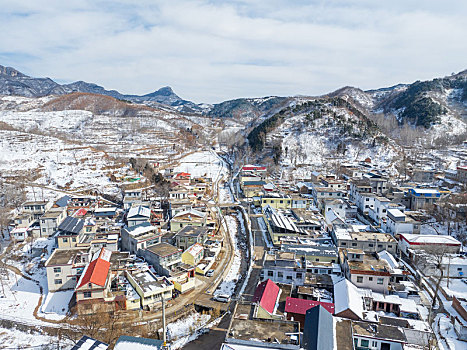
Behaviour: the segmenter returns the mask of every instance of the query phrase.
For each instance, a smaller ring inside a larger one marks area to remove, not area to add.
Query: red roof
[[[305,315],[307,310],[319,305],[323,306],[326,310],[334,315],[335,311],[334,303],[322,302],[317,301],[309,300],[287,297],[286,299],[285,312]]]
[[[87,209],[83,208],[80,208],[80,209],[76,211],[74,215],[75,217],[80,216],[85,216],[87,213]]]
[[[250,171],[254,170],[259,171],[266,171],[266,167],[261,166],[247,165],[248,166],[243,166],[242,169],[244,171]]]
[[[259,305],[262,306],[265,310],[271,314],[273,313],[275,308],[276,302],[279,296],[280,289],[272,280],[268,279],[258,285],[255,291],[254,295],[253,302],[259,302]]]
[[[101,252],[100,252],[98,257],[91,262],[87,267],[82,278],[81,278],[79,286],[76,288],[80,288],[84,285],[91,283],[104,287],[105,285],[110,267],[110,256],[111,252],[102,248]]]
[[[183,177],[190,177],[191,175],[190,173],[182,172],[177,174],[176,173],[176,178]]]

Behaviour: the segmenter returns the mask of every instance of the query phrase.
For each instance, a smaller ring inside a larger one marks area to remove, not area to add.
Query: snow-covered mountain
[[[153,106],[163,105],[187,113],[202,113],[207,107],[202,104],[198,105],[190,101],[185,100],[176,95],[172,89],[167,86],[146,95],[126,95],[114,90],[108,90],[96,84],[79,81],[68,84],[59,84],[49,78],[36,78],[28,76],[10,67],[5,67],[0,65],[0,95],[11,95],[29,97],[41,97],[51,95],[62,95],[77,92],[90,93],[110,96],[120,100],[128,101],[147,104]]]

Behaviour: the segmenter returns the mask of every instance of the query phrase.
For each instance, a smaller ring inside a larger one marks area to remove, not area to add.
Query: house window
[[[384,282],[384,278],[378,278],[377,280],[377,284],[378,284],[382,285]]]
[[[288,275],[290,276],[286,276],[287,281],[288,280],[292,280],[292,276]]]
[[[283,200],[280,200],[281,205],[283,202]]]
[[[63,238],[63,243],[68,243],[68,238]]]
[[[297,279],[301,279],[302,277],[302,273],[296,273],[296,277]]]
[[[61,267],[54,267],[53,271],[55,272],[53,273],[60,273],[61,271]]]
[[[373,277],[369,277],[368,279],[369,281],[373,281]]]
[[[369,247],[373,247],[374,246],[373,243],[369,243]]]
[[[283,278],[283,273],[282,272],[278,272],[278,278]]]
[[[62,279],[55,279],[54,282],[56,284],[62,284]]]
[[[462,268],[457,268],[457,271],[462,271]]]
[[[342,242],[342,246],[346,246],[348,244],[346,242]]]
[[[92,288],[92,283],[88,283],[88,288]]]
[[[363,277],[361,276],[357,276],[357,283],[363,283]]]
[[[76,238],[74,236],[72,239],[72,242],[76,242]]]
[[[382,244],[378,244],[378,248],[382,248],[384,246]]]
[[[392,245],[388,245],[388,248],[392,248]]]
[[[273,271],[268,271],[268,277],[273,277]]]
[[[319,262],[320,261],[319,258],[316,258],[315,261]]]
[[[42,232],[45,233],[46,232],[46,228],[42,228]]]
[[[88,291],[84,292],[83,293],[83,297],[86,298],[91,298],[92,294],[92,292]]]
[[[364,347],[368,348],[369,346],[369,340],[363,339],[361,339],[360,342],[360,346],[363,347]]]
[[[352,245],[353,246],[357,246],[357,243],[353,242]]]

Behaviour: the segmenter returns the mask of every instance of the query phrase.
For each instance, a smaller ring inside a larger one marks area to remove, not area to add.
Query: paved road
[[[183,349],[188,350],[206,350],[219,349],[222,343],[224,342],[231,318],[231,313],[233,310],[235,304],[232,302],[229,307],[230,311],[224,315],[221,321],[217,326],[210,329],[209,332],[202,335],[197,339],[187,344]],[[252,271],[243,295],[244,300],[251,301],[255,289],[260,279],[260,275],[262,267],[263,256],[265,252],[265,245],[261,231],[257,221],[258,217],[251,217],[251,226],[253,231],[255,256],[256,258]],[[244,206],[248,213],[248,211],[245,202]]]

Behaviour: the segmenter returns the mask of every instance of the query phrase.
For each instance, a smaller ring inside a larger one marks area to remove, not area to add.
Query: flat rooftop
[[[160,278],[156,277],[153,273],[148,270],[142,271],[132,272],[131,275],[140,288],[142,289],[143,293],[149,293],[157,291],[161,289],[164,289],[172,284],[168,279],[164,278]]]
[[[291,344],[290,339],[290,336],[285,334],[296,333],[299,331],[299,323],[293,321],[271,320],[250,319],[251,304],[238,304],[234,313],[227,337],[232,338],[249,341],[253,339],[256,341],[266,343],[273,343],[278,341],[281,344]]]
[[[78,255],[84,254],[88,252],[89,248],[74,248],[70,249],[56,249],[52,254],[48,260],[45,266],[62,265],[67,265],[72,264],[74,259]]]
[[[361,231],[359,232],[352,232],[351,234],[352,240],[359,241],[374,241],[376,238],[377,242],[392,242],[396,243],[397,242],[395,238],[389,234],[387,233],[375,232],[371,232]]]
[[[406,342],[407,339],[403,331],[398,327],[391,326],[371,323],[354,321],[352,323],[352,328],[353,334],[364,336],[395,341],[396,342]]]
[[[182,250],[174,246],[167,243],[161,243],[154,245],[147,248],[145,249],[155,254],[156,255],[163,257],[171,255],[182,251]]]

